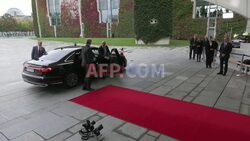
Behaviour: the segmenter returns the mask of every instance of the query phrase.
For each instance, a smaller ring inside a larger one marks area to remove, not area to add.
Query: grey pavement
[[[81,141],[78,131],[80,130],[82,121],[88,119],[97,121],[97,125],[102,124],[104,125],[103,135],[101,139],[105,141],[173,141],[175,139],[130,123],[121,120],[116,118],[67,101],[88,92],[82,91],[80,85],[72,89],[66,89],[61,86],[42,88],[28,84],[22,81],[21,75],[23,62],[29,59],[32,46],[36,44],[36,41],[28,39],[0,39],[0,75],[0,141],[41,141],[45,140],[54,141]],[[181,100],[233,112],[250,115],[250,76],[236,77],[237,71],[230,69],[227,77],[217,76],[218,68],[206,69],[204,63],[198,63],[193,60],[188,60],[188,49],[184,47],[182,48],[161,48],[157,47],[137,48],[126,47],[128,62],[136,64],[142,63],[147,64],[165,64],[165,76],[156,78],[146,77],[148,78],[129,78],[125,76],[124,78],[111,78],[96,80],[93,83],[93,88],[97,89],[110,84],[151,93],[162,96]],[[48,50],[67,45],[71,45],[69,43],[53,42],[44,42],[44,46]]]

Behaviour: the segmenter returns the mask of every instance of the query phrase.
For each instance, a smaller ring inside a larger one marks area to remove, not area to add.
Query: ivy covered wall
[[[241,34],[245,32],[247,24],[247,22],[246,18],[243,17],[237,14],[235,14],[233,19],[224,19],[220,18],[218,19],[217,32],[217,38],[221,41],[222,41],[226,32],[230,32],[232,28],[232,35],[237,34]]]
[[[39,20],[40,21],[40,25],[41,29],[42,37],[54,37],[54,34],[53,29],[49,24],[49,20],[47,12],[46,0],[37,0]]]
[[[193,4],[192,4],[191,0],[173,0],[173,31],[172,38],[177,39],[189,39],[195,34],[201,35],[204,36],[206,35],[207,28],[207,19],[192,19]]]
[[[82,13],[82,20],[84,24],[84,31],[85,37],[106,37],[106,24],[102,23],[99,23],[99,13],[97,9],[97,1],[95,0],[82,0],[82,7],[81,5]]]
[[[61,24],[62,25],[58,26],[57,31],[58,37],[79,37],[80,35],[80,23],[79,18],[80,20],[79,5],[79,0],[62,0],[61,7]]]
[[[39,32],[37,20],[36,6],[35,0],[32,0],[31,2],[32,6],[32,10],[33,24],[34,28],[35,36],[39,37]]]
[[[120,3],[119,16],[119,20],[118,27],[114,30],[115,36],[116,37],[128,37],[132,38],[135,37],[134,24],[134,0],[121,0]]]
[[[202,36],[206,35],[207,20],[206,18],[200,19],[192,19],[192,2],[189,0],[121,0],[120,4],[119,23],[113,24],[112,30],[115,37],[134,37],[141,38],[147,42],[153,42],[163,37],[171,36],[174,39],[189,39],[195,34]],[[80,37],[80,27],[78,5],[78,0],[62,0],[61,10],[62,14],[61,19],[61,25],[57,29],[58,37]],[[82,20],[84,24],[84,33],[85,37],[106,37],[106,23],[99,23],[99,14],[97,10],[97,0],[81,0],[81,8]],[[231,30],[232,26],[233,34],[235,33],[239,34],[245,31],[246,23],[246,18],[236,14],[235,18],[227,20],[220,18],[218,19],[217,32],[217,37],[220,41],[226,32]],[[42,37],[54,37],[54,30],[49,24],[49,19],[47,11],[46,0],[37,0],[39,17],[41,27]],[[38,36],[38,28],[36,11],[35,0],[32,0],[32,6],[34,25],[36,36]],[[154,18],[157,19],[164,19],[157,21],[161,24],[156,25],[149,25],[149,21]],[[151,26],[156,26],[153,28],[147,28]]]
[[[135,30],[136,38],[137,40],[141,40],[145,43],[153,43],[161,39],[168,37],[170,37],[172,33],[172,0],[135,0],[134,8],[135,10],[135,17],[134,15],[135,23]]]
[[[60,37],[79,37],[80,35],[80,26],[79,17],[78,4],[78,0],[62,0],[61,7],[61,23],[58,27],[57,25],[57,36]],[[38,10],[38,15],[41,28],[41,31],[42,37],[54,37],[54,28],[51,26],[50,26],[48,13],[46,0],[37,0]],[[38,36],[38,28],[36,11],[36,7],[35,0],[32,0],[32,7],[34,24],[36,36]]]

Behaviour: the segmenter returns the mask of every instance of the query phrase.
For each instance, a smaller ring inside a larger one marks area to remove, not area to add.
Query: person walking
[[[194,61],[195,59],[195,55],[197,43],[197,37],[195,34],[194,36],[190,41],[190,49],[189,58],[191,61],[192,57]]]
[[[38,46],[34,46],[32,50],[31,57],[32,60],[39,60],[40,57],[47,54],[47,53],[44,47],[42,47],[42,41],[38,41]]]
[[[197,62],[201,62],[201,57],[203,49],[203,43],[201,38],[198,38],[197,43]]]
[[[224,38],[224,42],[221,44],[219,52],[220,52],[220,72],[217,74],[220,75],[226,76],[228,68],[228,63],[230,56],[231,51],[232,53],[232,43],[231,45],[230,40],[228,36],[225,36]],[[225,68],[224,66],[225,63]]]
[[[206,64],[206,68],[209,68],[209,63],[210,57],[209,59],[210,54],[209,49],[210,51],[210,43],[208,37],[205,37],[204,45],[205,47],[205,52],[206,60],[205,58]]]
[[[205,43],[207,37],[203,37],[205,38],[202,38],[202,62],[205,62],[206,57],[205,53],[206,53],[205,47],[206,43],[205,45],[206,41]]]
[[[91,80],[92,82],[90,74],[87,72],[91,71],[88,69],[92,69],[90,67],[90,65],[96,64],[93,62],[95,62],[95,58],[94,54],[91,49],[92,40],[90,39],[88,39],[85,46],[82,47],[81,58],[82,56],[82,66],[85,74],[84,83],[82,89],[85,90],[90,91],[92,91],[95,90],[91,88]]]
[[[215,66],[217,54],[218,54],[218,49],[219,45],[215,37],[214,39],[213,37],[212,41],[214,44],[214,48],[213,46],[214,50],[213,61],[213,66]]]

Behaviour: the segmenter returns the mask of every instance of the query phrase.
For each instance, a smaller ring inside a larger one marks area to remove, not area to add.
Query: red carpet
[[[71,100],[73,102],[96,110],[118,118],[155,131],[180,140],[191,141],[243,141],[250,140],[250,117],[238,114],[220,110],[185,102],[163,97],[123,88],[112,86],[108,86],[101,89],[94,91]]]

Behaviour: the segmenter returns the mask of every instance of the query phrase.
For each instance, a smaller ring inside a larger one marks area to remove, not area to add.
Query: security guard
[[[224,41],[221,45],[219,52],[220,52],[220,73],[219,71],[218,75],[223,75],[224,77],[227,73],[228,67],[228,63],[230,56],[231,51],[232,53],[232,43],[231,45],[230,40],[228,36],[225,36]],[[225,67],[222,66],[225,64]]]
[[[95,58],[94,54],[91,49],[92,40],[90,39],[88,39],[85,46],[82,47],[82,53],[81,51],[82,61],[82,66],[84,70],[85,76],[83,87],[82,89],[85,90],[90,91],[92,91],[95,90],[91,88],[91,75],[90,77],[88,73],[89,65],[90,65],[94,64]]]

